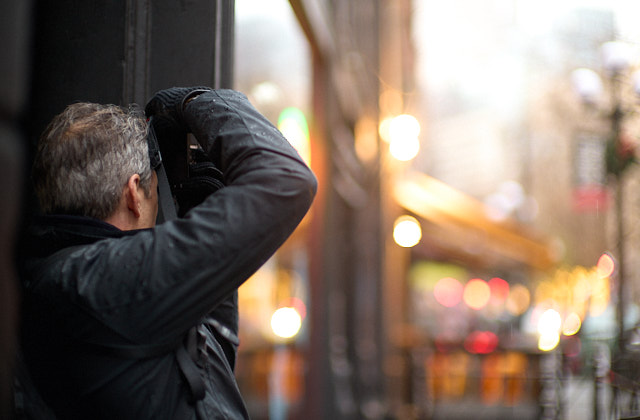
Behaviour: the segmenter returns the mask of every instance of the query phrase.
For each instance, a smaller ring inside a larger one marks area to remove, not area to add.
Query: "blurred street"
[[[443,403],[437,404],[433,412],[433,420],[527,420],[531,419],[588,420],[593,419],[594,404],[593,399],[593,382],[590,378],[580,377],[572,377],[566,382],[563,390],[564,394],[563,411],[555,418],[556,411],[550,412],[545,414],[537,404],[531,403],[511,407],[499,405],[489,406],[478,403],[464,401],[453,403]]]

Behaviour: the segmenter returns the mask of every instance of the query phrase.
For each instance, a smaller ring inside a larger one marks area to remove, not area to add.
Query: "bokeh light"
[[[596,279],[592,284],[592,291],[589,302],[589,314],[592,316],[598,316],[602,314],[606,309],[610,302],[610,285],[608,277],[600,278]]]
[[[387,117],[383,119],[382,119],[379,125],[378,132],[381,138],[384,142],[389,143],[390,141],[390,127],[392,119],[392,117]]]
[[[489,280],[488,284],[490,289],[491,295],[491,303],[496,305],[504,303],[508,297],[509,293],[509,283],[505,280],[501,278],[496,277]]]
[[[560,333],[562,325],[562,317],[555,309],[547,309],[542,313],[538,319],[537,328],[539,333],[538,348],[543,351],[551,351],[560,343]]]
[[[615,270],[615,263],[611,255],[604,253],[600,257],[597,263],[597,267],[596,267],[598,275],[602,278],[609,277],[612,275]]]
[[[393,237],[395,242],[402,247],[412,247],[418,244],[422,236],[422,233],[420,225],[417,219],[411,216],[405,215],[400,217],[394,222]]]
[[[574,335],[580,330],[581,326],[581,320],[578,314],[572,311],[565,319],[563,324],[562,329],[563,334],[567,336]]]
[[[478,310],[486,306],[490,298],[491,294],[489,286],[483,279],[471,279],[465,286],[463,294],[463,300],[470,308]]]
[[[392,137],[389,148],[390,154],[396,159],[400,161],[408,161],[416,157],[420,149],[420,145],[418,137],[394,138]]]
[[[510,288],[510,292],[506,302],[506,308],[512,315],[517,316],[522,314],[529,308],[531,296],[529,290],[525,286],[520,284],[516,284]]]
[[[390,154],[396,159],[402,161],[407,161],[413,159],[418,153],[420,149],[420,143],[418,137],[420,130],[420,125],[416,118],[407,114],[401,114],[389,120],[383,120],[380,126],[381,135],[388,137]]]
[[[559,333],[552,333],[540,336],[538,342],[538,348],[542,351],[550,351],[557,347],[560,341],[560,337]]]
[[[452,307],[456,305],[461,301],[463,292],[463,286],[457,279],[450,277],[446,277],[441,279],[435,284],[433,293],[437,302],[446,307]]]
[[[303,321],[306,317],[307,313],[307,309],[305,304],[303,300],[297,297],[291,297],[288,301],[287,307],[291,307],[295,309],[300,316]]]
[[[477,354],[488,354],[494,351],[498,345],[499,340],[496,334],[490,331],[475,331],[470,333],[465,340],[464,345],[465,349],[470,353]]]
[[[552,309],[547,309],[540,317],[538,321],[538,332],[542,335],[548,335],[554,333],[558,333],[561,329],[562,323],[562,319],[560,314],[556,310]]]
[[[292,307],[281,307],[274,312],[271,319],[271,326],[275,335],[282,338],[290,338],[296,335],[299,331],[301,327],[302,321],[300,314]]]
[[[394,141],[392,140],[399,138],[418,138],[420,131],[420,124],[414,116],[406,114],[402,114],[395,117],[390,121],[389,126],[389,132],[390,140]]]
[[[277,126],[284,136],[298,152],[307,165],[311,165],[311,156],[309,130],[306,118],[304,114],[300,109],[293,107],[283,109],[279,116]]]

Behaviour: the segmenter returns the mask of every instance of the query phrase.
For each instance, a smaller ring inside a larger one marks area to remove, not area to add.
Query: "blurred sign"
[[[573,206],[575,211],[583,212],[588,211],[600,211],[607,210],[609,205],[610,199],[608,190],[606,186],[605,140],[595,134],[587,133],[580,133],[577,138],[574,156],[574,173]]]

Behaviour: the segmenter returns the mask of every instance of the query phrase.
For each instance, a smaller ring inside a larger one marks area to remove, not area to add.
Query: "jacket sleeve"
[[[252,106],[243,94],[229,90],[218,90],[200,94],[185,106],[184,118],[194,135],[217,166],[224,172],[226,187],[209,196],[205,201],[188,212],[184,218],[173,220],[128,238],[121,239],[116,253],[128,255],[129,280],[135,284],[129,304],[116,313],[118,319],[104,320],[126,330],[119,332],[135,342],[165,341],[179,336],[232,295],[242,283],[274,253],[293,231],[309,209],[317,188],[316,178],[294,149],[276,128]],[[129,321],[122,328],[124,317]]]

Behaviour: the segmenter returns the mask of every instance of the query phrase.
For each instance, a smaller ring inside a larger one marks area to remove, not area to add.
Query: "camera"
[[[166,124],[152,116],[148,121],[149,128],[147,140],[151,165],[158,175],[159,201],[158,223],[177,217],[184,217],[188,211],[199,204],[210,195],[224,187],[224,175],[215,165],[199,145],[195,138],[191,135]]]

